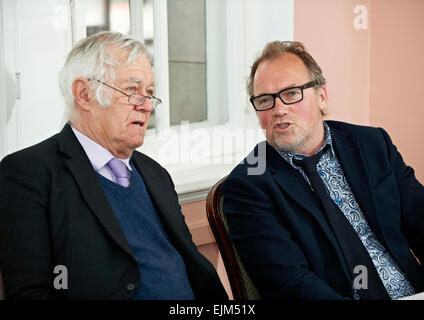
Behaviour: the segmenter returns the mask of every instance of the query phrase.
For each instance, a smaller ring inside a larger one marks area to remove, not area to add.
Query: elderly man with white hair
[[[148,55],[142,43],[132,38],[118,33],[102,32],[81,40],[71,51],[60,74],[60,87],[69,111],[69,121],[61,132],[38,144],[5,157],[0,165],[0,266],[8,299],[156,299],[164,300],[227,299],[227,295],[212,264],[200,254],[185,223],[171,177],[158,163],[134,149],[142,145],[151,112],[162,101],[154,95],[154,77]]]

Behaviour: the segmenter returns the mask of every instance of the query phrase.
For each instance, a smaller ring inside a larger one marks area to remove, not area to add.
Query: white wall
[[[2,73],[0,109],[2,118],[0,124],[3,135],[0,158],[4,155],[37,143],[59,131],[63,124],[64,106],[58,85],[58,72],[61,68],[67,53],[72,48],[72,38],[70,24],[70,2],[66,0],[1,0],[2,17],[1,22],[3,39],[0,38],[2,51]],[[18,73],[21,80],[16,79]]]

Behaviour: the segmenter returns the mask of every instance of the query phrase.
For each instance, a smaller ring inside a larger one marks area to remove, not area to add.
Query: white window
[[[204,198],[210,187],[218,180],[230,172],[251,150],[256,143],[264,138],[258,124],[257,118],[247,96],[245,87],[250,67],[254,58],[267,42],[274,40],[293,40],[293,0],[168,0],[168,7],[164,1],[157,1],[164,4],[155,8],[155,18],[161,17],[169,23],[167,36],[163,22],[159,30],[155,29],[155,45],[169,46],[169,57],[155,55],[155,62],[160,64],[161,69],[155,71],[155,76],[158,80],[157,86],[169,88],[170,94],[163,90],[163,100],[171,103],[159,107],[157,116],[164,119],[154,133],[147,136],[141,150],[156,159],[170,171],[181,199],[194,200]],[[205,85],[206,98],[198,99],[199,92],[189,83],[173,83],[174,79],[190,77],[184,75],[174,78],[173,72],[177,69],[182,73],[189,73],[190,65],[200,68],[204,65],[199,50],[187,53],[185,57],[173,56],[175,48],[185,48],[193,42],[201,47],[199,29],[204,33],[205,59],[206,68]],[[173,88],[178,87],[177,94],[181,94],[183,101],[191,100],[190,115],[185,114],[184,105],[173,99]],[[189,116],[194,112],[195,105],[204,112],[204,119]],[[178,120],[191,122],[176,123],[172,120],[174,111],[185,116]],[[171,64],[176,60],[189,62],[179,69]],[[185,28],[184,23],[174,24],[182,20],[192,27]],[[169,82],[164,84],[161,80],[169,76]],[[205,18],[203,24],[197,14]]]
[[[293,36],[293,0],[47,0],[0,0],[1,25],[0,34],[0,90],[8,94],[0,95],[0,157],[38,142],[59,131],[63,123],[63,103],[57,83],[57,74],[73,44],[90,33],[102,30],[112,30],[132,34],[145,43],[154,58],[154,71],[156,82],[156,94],[163,102],[153,116],[141,151],[154,158],[167,168],[173,177],[178,194],[193,200],[204,196],[214,182],[230,172],[263,136],[259,129],[258,122],[247,97],[245,87],[250,65],[256,55],[269,40],[291,40]]]

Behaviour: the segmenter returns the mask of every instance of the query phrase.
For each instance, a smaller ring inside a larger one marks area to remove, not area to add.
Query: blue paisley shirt
[[[326,145],[330,145],[329,149],[322,156],[317,165],[317,170],[321,177],[330,195],[333,200],[341,210],[351,224],[369,253],[379,275],[391,299],[396,299],[415,294],[414,289],[398,265],[383,245],[379,241],[368,224],[350,188],[347,180],[333,149],[330,129],[324,121],[325,138],[324,143],[318,152]],[[311,186],[307,176],[301,168],[293,163],[293,159],[302,159],[307,156],[295,153],[276,149],[279,154],[292,166],[299,171],[307,182]]]

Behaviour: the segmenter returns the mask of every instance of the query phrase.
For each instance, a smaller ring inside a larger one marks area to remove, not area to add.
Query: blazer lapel
[[[373,188],[369,179],[369,169],[366,165],[365,158],[360,145],[356,138],[334,129],[331,129],[332,138],[336,156],[338,159],[352,191],[370,227],[380,240],[385,240],[378,217],[378,212],[373,194]]]
[[[310,213],[313,215],[325,232],[331,233],[327,222],[321,208],[314,197],[312,191],[309,186],[298,171],[291,166],[267,143],[267,160],[268,166],[273,178],[282,189],[296,202]]]
[[[180,225],[180,220],[177,220],[177,215],[172,214],[175,210],[175,203],[178,203],[178,199],[175,195],[175,198],[168,193],[164,192],[164,180],[144,158],[138,153],[134,152],[132,158],[134,165],[138,172],[143,178],[145,184],[150,197],[156,208],[161,221],[169,236],[178,237],[180,233],[175,229]]]
[[[95,172],[89,160],[74,134],[69,124],[66,124],[59,136],[59,149],[69,157],[65,162],[75,179],[84,199],[94,214],[110,235],[117,243],[121,247],[129,254],[133,256],[130,248],[117,219],[111,207]]]
[[[340,263],[348,279],[350,279],[349,273],[343,257],[343,253],[325,216],[321,207],[315,198],[310,187],[298,171],[291,166],[267,143],[267,162],[273,178],[282,189],[296,202],[314,217],[335,249],[339,258]]]

